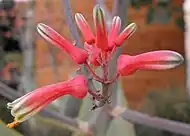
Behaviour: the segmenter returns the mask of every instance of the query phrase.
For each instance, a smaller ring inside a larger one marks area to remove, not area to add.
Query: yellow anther
[[[20,124],[18,121],[14,121],[14,122],[7,124],[8,129],[9,128],[12,128]]]

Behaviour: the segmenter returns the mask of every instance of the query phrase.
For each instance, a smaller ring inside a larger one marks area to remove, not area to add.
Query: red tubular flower
[[[101,50],[106,51],[108,48],[108,40],[106,28],[106,25],[104,17],[104,12],[100,6],[98,5],[96,5],[93,10],[93,14],[94,22],[96,33],[96,47],[100,48]]]
[[[116,39],[115,42],[116,46],[121,46],[124,41],[125,40],[129,38],[136,30],[136,24],[134,23],[132,23],[128,25],[120,34]]]
[[[83,35],[85,39],[85,40],[88,44],[92,44],[95,43],[95,37],[92,32],[88,23],[85,19],[82,14],[78,13],[75,14],[75,19],[77,24]]]
[[[83,98],[86,96],[88,89],[87,85],[87,81],[83,75],[78,75],[72,79],[65,82],[61,82],[56,84],[50,85],[40,88],[37,89],[17,99],[11,103],[8,103],[7,105],[10,110],[11,108],[11,115],[15,117],[15,121],[12,123],[8,124],[8,127],[11,128],[28,119],[32,116],[38,112],[50,103],[56,99],[57,99],[62,96],[69,94],[77,98]]]
[[[101,50],[100,49],[88,44],[88,43],[85,42],[84,47],[84,48],[89,54],[89,59],[88,59],[91,65],[92,64],[95,66],[100,66],[100,60],[98,60],[100,57]]]
[[[114,42],[118,35],[120,31],[121,24],[121,20],[119,16],[115,16],[112,21],[111,29],[109,33],[108,39],[109,43],[109,49],[112,50],[115,45],[115,42]]]
[[[119,74],[123,76],[126,76],[132,74],[137,70],[139,69],[156,70],[161,70],[168,69],[176,67],[182,63],[184,59],[183,58],[179,53],[172,51],[164,50],[162,51],[157,51],[149,52],[134,56],[124,55],[120,55],[117,62],[117,69]]]
[[[50,27],[44,24],[40,23],[37,26],[37,30],[42,37],[51,43],[64,50],[70,55],[74,62],[78,64],[82,64],[86,61],[88,57],[88,53],[84,50],[77,47],[73,45],[63,37]]]

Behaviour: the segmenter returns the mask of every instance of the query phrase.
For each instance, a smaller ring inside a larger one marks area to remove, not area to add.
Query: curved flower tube
[[[120,75],[125,76],[132,74],[137,70],[139,69],[152,70],[161,70],[174,68],[181,64],[184,60],[182,56],[178,53],[173,51],[163,50],[159,51],[154,51],[141,54],[135,56],[125,55],[120,55],[117,62],[117,70]]]
[[[7,103],[7,106],[10,110],[11,108],[11,115],[15,117],[13,122],[7,125],[7,127],[11,128],[28,119],[41,110],[50,103],[56,99],[65,95],[69,94],[77,98],[84,98],[86,95],[88,91],[87,81],[84,75],[78,75],[76,76],[70,80],[63,82],[58,83],[42,87],[35,90],[26,94],[23,96],[10,103]]]
[[[37,30],[40,35],[45,39],[51,43],[62,49],[68,53],[71,58],[72,58],[75,63],[79,64],[83,64],[88,58],[88,53],[84,50],[73,45],[63,37],[50,27],[44,24],[40,23],[37,26]]]

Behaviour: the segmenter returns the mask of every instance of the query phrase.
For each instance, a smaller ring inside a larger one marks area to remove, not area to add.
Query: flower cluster
[[[127,76],[133,73],[138,70],[161,70],[173,68],[179,65],[183,62],[183,57],[179,54],[173,51],[164,50],[149,52],[133,56],[128,55],[124,54],[120,55],[117,61],[117,67],[116,76],[111,79],[108,78],[108,63],[111,59],[112,54],[122,45],[124,41],[130,37],[135,32],[136,28],[136,24],[134,23],[129,24],[124,30],[120,32],[121,20],[119,16],[113,17],[112,24],[108,34],[106,28],[106,22],[104,16],[104,12],[102,8],[98,5],[96,5],[93,10],[93,15],[95,30],[95,35],[91,30],[90,26],[82,14],[78,13],[75,14],[75,19],[78,26],[85,39],[84,45],[84,49],[79,48],[67,40],[54,30],[50,27],[40,22],[37,26],[37,30],[40,35],[46,40],[64,51],[69,55],[76,64],[84,64],[89,71],[92,75],[94,80],[100,81],[103,85],[106,85],[116,81],[118,77],[123,76]],[[96,90],[93,91],[88,89],[87,81],[83,75],[78,75],[72,79],[68,81],[55,84],[39,88],[17,99],[11,103],[6,104],[11,109],[11,113],[15,118],[15,122],[8,124],[8,127],[13,127],[21,122],[22,122],[41,110],[43,108],[54,100],[64,95],[69,94],[75,97],[80,98],[84,98],[88,92],[94,96],[100,96],[96,94]],[[95,73],[91,67],[91,65],[98,66],[102,67],[103,71],[103,76],[101,77]],[[104,102],[108,102],[108,96],[102,96],[103,92],[100,99],[96,97],[98,101],[103,99]],[[103,90],[100,92],[107,91],[109,90]]]

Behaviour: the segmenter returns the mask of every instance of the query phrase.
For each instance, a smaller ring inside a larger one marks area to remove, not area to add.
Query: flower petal
[[[67,52],[73,60],[75,63],[80,64],[84,63],[87,59],[88,57],[88,53],[84,50],[72,45],[72,44],[63,37],[50,27],[44,24],[40,23],[39,25],[38,23],[37,29],[39,33],[44,38],[48,41],[60,48]]]
[[[106,28],[106,25],[104,17],[104,12],[102,8],[101,9],[99,5],[96,5],[93,10],[93,15],[94,21],[96,32],[96,46],[102,50],[104,51],[108,49],[108,40]]]
[[[120,34],[116,39],[115,42],[116,46],[121,46],[124,41],[125,40],[129,38],[136,30],[137,27],[135,23],[132,23],[128,25]]]
[[[109,42],[109,49],[112,50],[115,45],[115,43],[114,42],[118,35],[120,31],[121,25],[121,20],[119,16],[115,16],[112,21],[111,30],[110,30],[108,38]]]
[[[137,70],[139,69],[156,70],[162,70],[174,68],[180,65],[184,60],[182,56],[178,53],[173,51],[164,50],[162,51],[157,51],[149,52],[134,56],[124,55],[120,55],[118,59],[117,65],[117,69],[119,73],[123,76],[126,76],[132,74]]]
[[[85,40],[88,44],[92,44],[95,43],[95,37],[92,32],[88,23],[85,19],[82,14],[78,13],[75,14],[75,19],[77,24],[83,35],[85,39]]]

